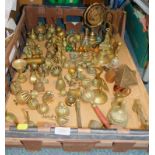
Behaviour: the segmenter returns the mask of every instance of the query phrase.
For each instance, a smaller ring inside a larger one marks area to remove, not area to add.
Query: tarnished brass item
[[[75,104],[76,100],[76,98],[74,96],[68,95],[65,100],[66,105],[69,106],[73,106]]]
[[[43,104],[39,104],[37,107],[37,112],[43,115],[48,113],[49,112],[49,108],[48,104],[44,103]]]
[[[81,98],[84,102],[89,103],[91,103],[94,97],[94,93],[93,90],[87,89],[85,89],[81,94]]]
[[[29,92],[24,90],[21,91],[16,94],[16,100],[17,104],[23,104],[21,105],[26,104],[27,104],[31,98],[31,96]]]
[[[18,81],[13,81],[10,86],[11,92],[14,96],[15,95],[22,90],[22,88],[20,84],[21,83],[16,82]]]
[[[38,105],[39,105],[39,101],[35,98],[30,98],[32,99],[28,101],[28,107],[32,110],[36,110]]]
[[[39,92],[43,92],[45,89],[43,82],[39,80],[37,80],[34,84],[34,90],[35,90]]]
[[[26,82],[27,78],[26,77],[22,72],[25,70],[27,63],[25,60],[21,59],[17,59],[13,61],[12,66],[12,67],[16,69],[19,74],[17,78],[17,82],[18,80],[21,84],[22,83]]]
[[[43,104],[44,103],[51,104],[53,102],[54,94],[52,92],[48,91],[46,91],[42,97]]]
[[[124,64],[125,65],[121,65],[118,69],[116,73],[115,81],[116,85],[117,85],[123,88],[128,88],[129,86],[137,84],[136,73],[135,71],[131,70],[128,66]]]
[[[99,129],[103,128],[103,124],[98,121],[94,120],[90,120],[89,124],[88,125],[89,128],[94,129]]]
[[[69,119],[65,117],[57,117],[57,119],[56,119],[58,124],[61,126],[64,126],[67,122],[68,124]]]
[[[109,111],[107,116],[111,124],[116,125],[123,126],[121,127],[126,127],[128,120],[128,115],[123,106],[122,107],[122,102],[118,102],[120,103],[116,103],[111,107],[110,111]]]
[[[55,111],[58,117],[64,117],[68,116],[70,112],[69,113],[69,109],[63,102],[59,102],[57,107],[56,107]]]
[[[6,123],[13,124],[18,124],[18,122],[17,118],[14,114],[10,112],[6,112],[5,117],[5,119]]]
[[[54,76],[59,76],[62,70],[62,68],[61,67],[57,65],[58,66],[53,66],[51,69],[51,74]]]
[[[141,123],[141,128],[144,129],[149,129],[149,123],[148,119],[146,119],[145,115],[144,117],[144,113],[142,107],[142,106],[139,99],[135,99],[133,104],[132,109],[137,115],[137,116]]]
[[[56,89],[60,91],[64,90],[66,86],[65,82],[61,74],[60,74],[56,82]]]
[[[29,38],[33,39],[31,40],[36,40],[37,38],[36,34],[35,33],[33,28],[30,34],[29,33]]]

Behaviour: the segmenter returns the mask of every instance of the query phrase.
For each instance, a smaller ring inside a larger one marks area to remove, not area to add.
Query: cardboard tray
[[[52,120],[51,122],[46,119],[42,119],[40,115],[33,111],[32,110],[30,114],[33,121],[37,122],[37,128],[29,128],[26,130],[17,130],[15,126],[11,126],[6,124],[6,146],[23,146],[29,150],[38,150],[42,147],[61,147],[67,151],[88,151],[94,148],[110,148],[114,151],[126,151],[129,149],[148,149],[148,131],[139,129],[140,123],[136,115],[132,110],[133,99],[137,98],[141,99],[145,115],[148,116],[148,95],[146,90],[141,80],[140,76],[138,72],[136,72],[137,79],[138,81],[138,85],[131,87],[132,92],[129,96],[125,98],[126,106],[128,110],[129,117],[129,121],[126,129],[118,128],[114,127],[110,129],[94,130],[87,128],[89,120],[93,119],[98,120],[90,105],[85,103],[81,103],[82,128],[77,128],[76,119],[75,108],[73,107],[70,108],[70,120],[66,127],[60,130],[67,130],[68,135],[54,134],[58,128],[53,125]],[[26,34],[30,29],[36,25],[39,17],[45,17],[48,24],[53,23],[56,19],[61,17],[66,25],[67,30],[67,24],[73,28],[78,31],[82,25],[82,22],[75,26],[71,23],[66,22],[66,17],[69,13],[73,16],[82,16],[85,8],[67,7],[57,7],[35,6],[26,6],[23,11],[23,13],[19,22],[13,38],[8,45],[6,49],[6,110],[16,113],[20,121],[23,122],[24,120],[21,110],[22,108],[26,108],[26,106],[16,106],[13,101],[14,96],[10,94],[9,90],[9,86],[13,78],[15,78],[15,71],[11,66],[11,62],[17,58],[21,56],[22,50],[25,45],[26,39]],[[120,21],[119,24],[122,23],[118,30],[121,32],[114,32],[118,35],[115,35],[116,39],[122,42],[122,45],[119,54],[119,58],[121,62],[126,64],[132,69],[137,71],[134,63],[124,42],[119,35],[123,36],[124,30],[125,24],[124,26],[125,21]],[[109,85],[110,91],[108,94],[109,99],[108,103],[99,106],[102,112],[106,115],[110,107],[111,100],[113,99],[112,90],[112,84]],[[50,105],[50,112],[54,113],[54,108],[58,102],[61,98],[57,96],[54,101],[54,103]],[[46,86],[46,90],[52,90],[55,86],[51,82]],[[23,88],[30,90],[32,86],[27,83],[23,84]],[[56,79],[50,76],[48,81],[55,81]],[[125,14],[122,10],[122,20],[125,20]],[[41,47],[43,51],[46,51],[42,43]]]

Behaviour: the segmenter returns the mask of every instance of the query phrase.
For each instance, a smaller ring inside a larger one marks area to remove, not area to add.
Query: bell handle
[[[102,112],[100,110],[96,105],[91,106],[93,107],[93,109],[100,120],[106,128],[109,128],[110,126],[109,122]]]

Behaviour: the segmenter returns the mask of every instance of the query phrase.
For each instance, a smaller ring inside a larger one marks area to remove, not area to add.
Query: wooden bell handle
[[[94,105],[92,106],[96,114],[105,127],[108,128],[110,127],[110,125],[107,119],[104,115],[96,105]]]

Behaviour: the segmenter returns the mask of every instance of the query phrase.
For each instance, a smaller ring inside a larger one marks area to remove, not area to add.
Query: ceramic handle
[[[93,106],[93,108],[96,114],[105,127],[108,128],[110,127],[110,125],[107,119],[97,106]]]

